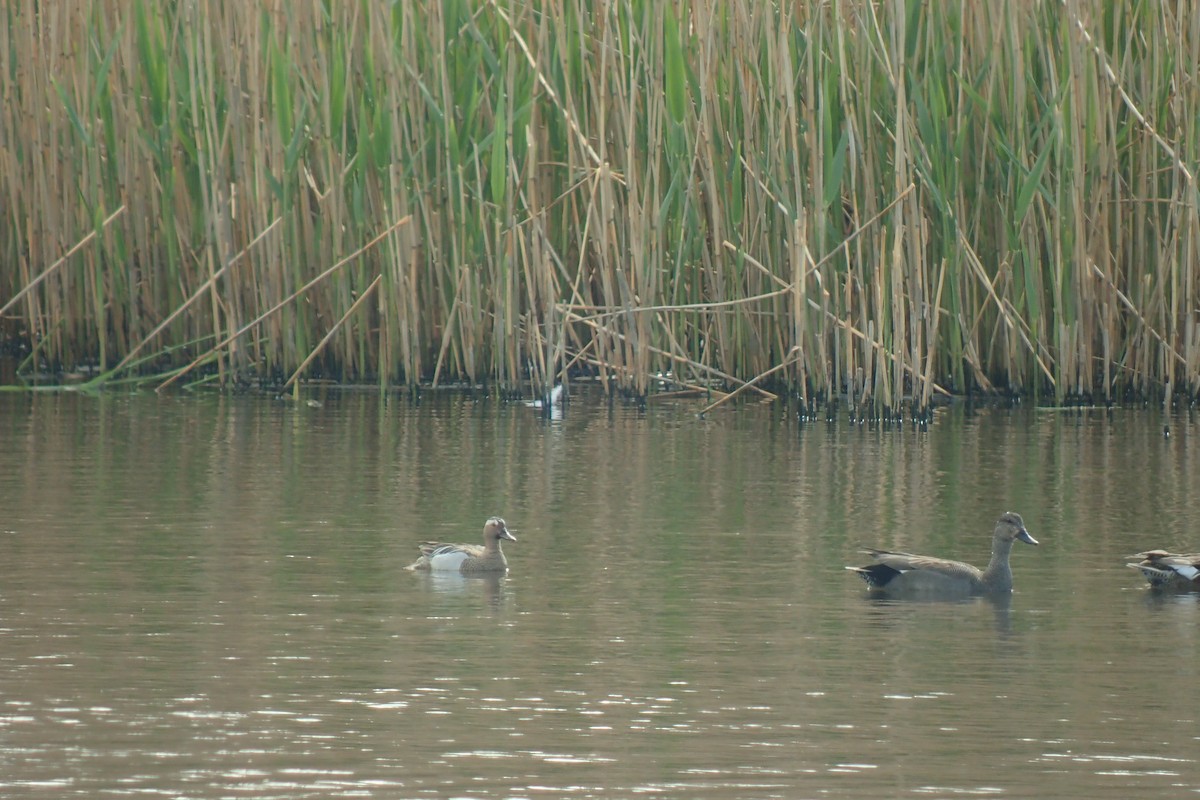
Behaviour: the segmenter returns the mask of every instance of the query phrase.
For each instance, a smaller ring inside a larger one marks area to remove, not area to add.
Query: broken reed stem
[[[867,343],[875,350],[879,352],[893,363],[899,365],[915,381],[922,379],[922,375],[902,358],[893,353],[881,344],[829,311],[821,308],[816,302],[809,299],[808,304],[815,310],[824,313],[828,319],[851,335]],[[952,393],[935,382],[931,382],[932,388],[940,394],[952,397]]]
[[[407,215],[353,253],[340,260],[302,286],[290,295],[226,338],[157,387],[155,392],[160,392],[234,341],[328,277],[369,250],[396,230],[411,221],[411,215]]]
[[[712,388],[684,381],[677,378],[671,378],[670,383],[683,387],[691,394],[697,393],[722,397],[729,396],[725,392]],[[600,369],[609,369],[620,372],[628,373],[632,371],[621,366],[611,364],[595,358],[589,357],[580,352],[572,356],[572,361],[584,363]],[[667,393],[654,394],[653,398],[667,397],[674,393]],[[656,381],[660,376],[647,374],[645,377]]]
[[[443,331],[442,340],[432,378],[432,385],[436,388],[439,384],[439,379],[446,356],[450,349],[453,338],[452,334],[458,322],[458,315],[462,302],[461,294],[463,290],[464,282],[467,276],[467,269],[465,265],[459,269],[450,311],[447,315]]]
[[[0,308],[0,317],[23,297],[35,288],[68,260],[72,256],[96,237],[98,230],[94,229],[78,241],[64,254],[44,270]],[[100,224],[101,231],[126,211],[126,206],[122,204]]]
[[[124,367],[129,364],[147,343],[152,340],[164,330],[190,306],[212,287],[215,283],[229,268],[233,266],[282,221],[282,217],[277,217],[244,248],[230,259],[226,264],[212,274],[210,278],[200,285],[191,296],[129,351],[127,355],[110,371],[111,375],[119,374]]]
[[[708,302],[689,304],[679,304],[652,306],[640,306],[624,307],[568,304],[558,304],[559,309],[571,314],[579,321],[586,322],[604,317],[645,312],[664,312],[696,310],[706,310],[751,304],[782,295],[790,292],[790,286],[776,291],[733,300]],[[580,310],[593,311],[598,313],[585,317],[573,313]]]
[[[742,381],[715,368],[700,363],[686,357],[677,355],[653,346],[647,346],[650,351],[676,362],[681,363],[730,383],[741,384]],[[577,321],[601,331],[622,341],[626,341],[627,337],[623,334],[612,331],[589,318],[579,316],[567,309],[563,309],[565,317]],[[773,393],[753,385],[752,389],[768,399],[774,400],[778,397]]]
[[[1072,14],[1072,21],[1084,41],[1091,49],[1101,66],[1101,71],[1118,93],[1123,104],[1145,130],[1150,134],[1152,138],[1172,162],[1174,166],[1184,177],[1189,186],[1195,187],[1195,179],[1193,174],[1179,157],[1176,151],[1159,133],[1155,127],[1145,116],[1125,89],[1105,54],[1095,42],[1078,15]],[[1065,0],[1059,0],[1063,7],[1069,11],[1072,5]]]
[[[933,385],[933,367],[936,356],[936,334],[941,317],[941,302],[947,268],[944,260],[939,271],[938,282],[933,305],[933,317],[926,337],[927,350],[925,358],[925,369],[921,381],[922,391],[920,409],[926,411],[930,408]]]
[[[710,411],[731,400],[747,389],[751,388],[760,381],[788,367],[800,357],[800,347],[793,347],[785,361],[754,377],[750,381],[739,386],[732,392],[705,407],[698,412],[696,416],[703,416]]]
[[[1170,343],[1146,320],[1128,297],[1107,278],[1095,263],[1091,263],[1090,267],[1094,272],[1116,296],[1152,337],[1162,344],[1169,355],[1178,362],[1186,366],[1187,360],[1172,347]]]
[[[563,106],[558,94],[538,66],[537,61],[527,44],[510,18],[495,0],[488,0],[495,12],[507,25],[510,35],[517,43],[538,81],[571,130],[579,146],[589,157],[594,166],[601,167],[603,162],[574,118]]]
[[[379,274],[371,283],[318,343],[282,387],[282,391],[286,391],[298,378],[318,355],[326,345],[334,336],[346,321],[372,294],[382,281],[383,274]]]
[[[972,247],[958,231],[961,244],[967,256],[966,261],[971,267],[974,274],[985,289],[988,297],[995,305],[1005,325],[1011,330],[1016,331],[1052,388],[1056,382],[1053,374],[1029,338],[1027,328],[1017,322],[1021,318],[1011,310],[1007,302],[997,294],[993,280],[989,278],[978,256]]]

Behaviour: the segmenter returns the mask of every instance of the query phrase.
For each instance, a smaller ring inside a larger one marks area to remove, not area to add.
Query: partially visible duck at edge
[[[1139,553],[1131,557],[1140,561],[1133,563],[1128,563],[1127,566],[1139,570],[1152,588],[1160,589],[1190,590],[1195,589],[1200,590],[1200,553],[1178,554],[1159,549]]]
[[[1028,532],[1020,515],[1014,512],[1006,512],[996,522],[992,539],[991,559],[983,571],[967,563],[939,558],[878,549],[863,550],[875,560],[863,567],[847,567],[865,580],[872,592],[902,597],[959,597],[1006,594],[1012,591],[1013,582],[1009,559],[1013,543],[1017,541],[1032,545],[1039,544]]]
[[[466,544],[457,544],[427,541],[419,545],[421,556],[406,569],[413,570],[455,571],[464,574],[493,573],[506,571],[507,561],[501,547],[501,540],[516,541],[516,537],[509,531],[504,520],[499,517],[491,517],[485,523],[483,530],[484,545]]]

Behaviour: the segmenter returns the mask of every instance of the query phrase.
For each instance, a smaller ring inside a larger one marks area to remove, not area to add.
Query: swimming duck
[[[507,570],[507,561],[500,545],[501,540],[516,541],[516,537],[508,530],[505,521],[499,517],[491,517],[485,523],[483,530],[484,545],[456,544],[427,541],[419,545],[421,555],[416,562],[408,566],[408,570],[446,570],[469,574],[489,572],[501,572]]]
[[[1010,551],[1015,540],[1035,546],[1039,543],[1027,531],[1020,515],[1014,512],[1006,512],[997,520],[993,534],[991,560],[983,571],[967,563],[933,557],[876,549],[864,550],[876,561],[863,567],[846,567],[862,576],[872,591],[896,595],[937,596],[963,596],[1010,593],[1012,589],[1012,575],[1009,563]]]
[[[1139,570],[1153,588],[1200,589],[1200,554],[1176,554],[1160,549],[1138,553],[1131,558],[1142,559],[1136,563],[1128,563],[1127,566]]]

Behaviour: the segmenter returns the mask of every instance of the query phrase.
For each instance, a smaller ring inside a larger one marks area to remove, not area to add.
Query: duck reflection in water
[[[509,576],[503,573],[462,574],[444,571],[431,571],[423,574],[419,583],[431,592],[439,595],[463,597],[482,596],[488,606],[494,610],[500,608],[505,602],[505,586]]]
[[[994,593],[975,596],[896,596],[883,592],[869,592],[866,598],[869,604],[866,619],[867,626],[882,631],[907,630],[914,622],[919,625],[934,625],[949,624],[966,619],[985,619],[988,612],[992,614],[992,625],[996,633],[1005,638],[1014,632],[1012,614],[1012,593]]]

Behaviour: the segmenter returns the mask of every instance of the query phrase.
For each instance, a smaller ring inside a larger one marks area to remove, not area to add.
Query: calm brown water
[[[1177,415],[1165,440],[1157,412],[942,411],[927,432],[793,422],[777,408],[752,405],[697,421],[692,403],[651,405],[644,413],[578,395],[562,420],[549,422],[522,406],[431,396],[418,406],[350,392],[326,396],[320,409],[250,398],[0,394],[0,797],[367,798],[794,798],[855,797],[1174,798],[1200,793],[1200,604],[1195,596],[1153,597],[1124,557],[1147,546],[1200,549],[1200,422]],[[889,604],[871,601],[843,564],[860,562],[855,545],[879,543],[985,562],[994,517],[1018,509],[1043,546],[1016,548],[1012,603]],[[511,574],[492,581],[405,573],[421,538],[477,540],[484,518],[503,514],[521,541],[508,547]]]

